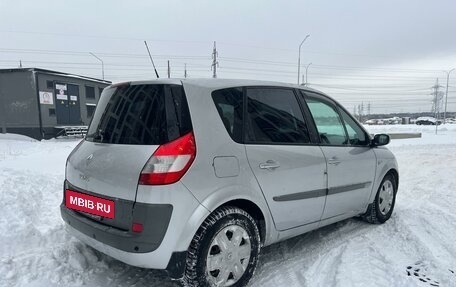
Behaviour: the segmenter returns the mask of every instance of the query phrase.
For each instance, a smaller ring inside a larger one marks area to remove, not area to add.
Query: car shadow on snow
[[[162,270],[158,270],[135,267],[124,263],[104,254],[81,242],[77,243],[81,255],[87,263],[83,265],[87,275],[84,275],[80,278],[84,285],[89,286],[121,286],[150,287],[169,287],[180,286],[177,281],[173,281],[168,277],[166,272]],[[92,254],[92,256],[87,256],[87,254]]]
[[[263,248],[261,254],[258,267],[254,276],[251,281],[251,286],[279,286],[286,285],[292,282],[293,286],[312,286],[314,282],[308,282],[304,275],[321,255],[329,253],[335,249],[343,247],[343,244],[356,237],[368,232],[377,226],[366,223],[359,218],[355,217],[338,222],[318,229],[286,240]],[[326,282],[328,286],[332,285],[336,282]]]
[[[308,233],[263,248],[256,273],[251,282],[250,286],[261,286],[269,281],[273,277],[275,272],[282,275],[288,272],[288,268],[277,268],[277,266],[299,260],[308,261],[306,258],[310,258],[337,246],[341,242],[358,235],[367,229],[374,227],[355,218],[336,223]],[[95,268],[94,274],[85,280],[86,285],[101,286],[135,286],[139,287],[146,286],[161,286],[168,287],[181,286],[178,282],[170,279],[165,271],[140,268],[131,266],[105,255],[88,246],[86,247],[96,254],[100,262],[95,264],[104,268]],[[304,277],[299,278],[300,271],[297,277],[298,282],[304,284]],[[299,269],[305,272],[306,266],[304,265]],[[276,271],[271,273],[271,269]]]

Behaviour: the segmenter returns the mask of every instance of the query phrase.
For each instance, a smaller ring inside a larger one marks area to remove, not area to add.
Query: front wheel
[[[378,190],[375,198],[373,203],[369,205],[366,213],[361,216],[366,222],[377,224],[386,222],[391,216],[394,208],[396,199],[397,187],[396,180],[392,174],[387,174],[384,178]]]
[[[230,286],[237,287],[246,286],[253,275],[258,261],[258,257],[260,249],[260,237],[258,228],[254,219],[245,211],[236,207],[222,207],[213,212],[204,222],[198,230],[191,243],[188,252],[183,282],[185,286]]]

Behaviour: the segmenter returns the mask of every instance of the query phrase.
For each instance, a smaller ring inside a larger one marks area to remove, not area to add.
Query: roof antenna
[[[157,78],[159,78],[159,76],[155,66],[154,62],[150,53],[150,50],[149,49],[146,41],[144,41],[145,45],[149,55],[151,61],[154,68],[155,73]]]

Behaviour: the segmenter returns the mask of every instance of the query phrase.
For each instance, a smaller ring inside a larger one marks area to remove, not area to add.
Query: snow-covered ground
[[[434,127],[408,125],[404,126],[366,126],[371,133],[422,132],[423,137],[416,139],[393,140],[389,147],[396,154],[400,167],[400,184],[396,208],[390,221],[383,225],[371,225],[356,219],[350,219],[263,249],[258,268],[250,286],[452,286],[456,286],[456,179],[456,125],[440,126],[437,136]],[[178,286],[166,278],[163,272],[132,267],[110,258],[86,246],[66,233],[59,212],[66,157],[78,141],[67,140],[34,141],[24,137],[0,134],[0,286]]]

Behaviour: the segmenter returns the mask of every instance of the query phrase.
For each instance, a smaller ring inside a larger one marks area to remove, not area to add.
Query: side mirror
[[[378,134],[376,135],[375,135],[372,141],[372,146],[382,146],[386,145],[390,143],[390,136],[386,134]]]

